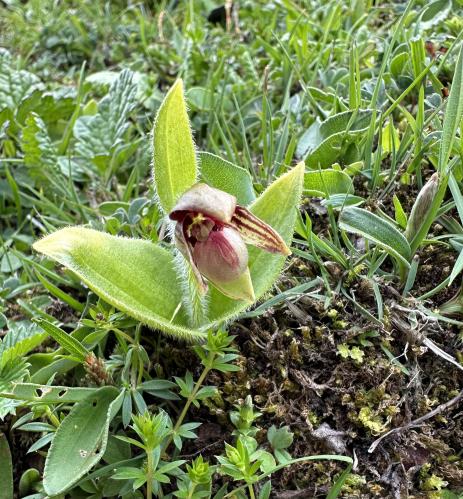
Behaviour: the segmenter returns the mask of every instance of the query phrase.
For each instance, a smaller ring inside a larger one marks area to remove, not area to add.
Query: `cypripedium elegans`
[[[248,266],[248,252],[246,244],[250,244],[272,253],[280,253],[286,256],[291,252],[279,234],[266,223],[252,214],[248,209],[237,204],[236,197],[204,183],[197,183],[183,194],[169,215],[176,222],[175,233],[175,243],[178,248],[190,265],[202,293],[207,292],[209,281],[224,294],[234,299],[254,301],[254,294]]]

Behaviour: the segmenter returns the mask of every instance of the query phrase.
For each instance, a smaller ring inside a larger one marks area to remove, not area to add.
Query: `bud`
[[[223,294],[235,299],[254,300],[254,295],[248,267],[248,252],[245,244],[251,244],[272,253],[290,254],[290,250],[277,232],[245,208],[238,205],[234,196],[199,182],[183,194],[170,214],[170,218],[177,222],[175,230],[175,243],[178,248],[190,265],[202,291],[207,292],[207,280],[216,286]]]
[[[407,224],[405,235],[408,241],[412,240],[418,232],[431,206],[439,186],[439,177],[437,172],[430,177],[427,183],[423,186],[418,195],[412,208]]]

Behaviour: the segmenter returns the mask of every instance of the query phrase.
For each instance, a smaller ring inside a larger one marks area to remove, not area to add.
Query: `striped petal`
[[[272,253],[280,253],[286,256],[290,255],[291,251],[278,233],[269,225],[257,217],[253,215],[250,211],[243,207],[238,205],[235,210],[230,225],[239,232],[245,243],[250,244]]]

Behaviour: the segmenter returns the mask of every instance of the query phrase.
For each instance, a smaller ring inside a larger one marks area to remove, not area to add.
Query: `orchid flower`
[[[242,299],[251,301],[255,299],[248,266],[248,253],[246,244],[250,244],[272,253],[280,253],[286,256],[291,253],[281,236],[267,224],[244,207],[237,205],[236,197],[218,189],[211,187],[204,183],[198,183],[183,194],[169,215],[176,223],[175,232],[175,242],[177,247],[189,263],[202,293],[207,293],[209,281],[224,294],[234,299]]]

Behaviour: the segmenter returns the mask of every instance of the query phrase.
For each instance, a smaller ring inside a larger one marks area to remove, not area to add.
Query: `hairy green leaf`
[[[181,80],[177,80],[167,94],[158,112],[153,131],[153,171],[154,183],[159,202],[165,213],[169,213],[173,208],[178,198],[195,183],[197,176],[197,169],[195,151],[190,125],[186,109],[183,90],[183,84]]]
[[[40,81],[37,76],[27,71],[14,69],[9,52],[4,49],[0,49],[0,110],[7,108],[13,110],[17,107],[26,96],[30,95],[33,91],[42,87]]]
[[[398,259],[408,267],[411,256],[411,250],[408,242],[401,232],[397,229],[388,221],[366,210],[356,207],[349,207],[341,212],[339,223],[339,227],[343,230],[360,235],[374,242],[385,250],[390,254]]]
[[[43,318],[36,319],[37,324],[57,342],[63,349],[74,357],[82,362],[85,361],[90,352],[75,338],[65,332],[65,331]]]
[[[174,265],[174,258],[170,252],[148,241],[118,237],[82,227],[74,227],[60,230],[33,244],[35,249],[71,269],[96,293],[112,305],[150,326],[186,339],[202,338],[204,334],[189,329],[184,309],[182,305],[182,291]]]
[[[46,493],[51,496],[63,493],[79,480],[83,475],[99,462],[105,452],[108,436],[109,424],[118,409],[120,399],[118,390],[113,387],[103,387],[75,405],[56,431],[45,464],[43,485]]]
[[[123,70],[111,86],[109,93],[99,102],[97,114],[78,118],[74,126],[74,135],[77,141],[76,149],[79,155],[90,160],[96,160],[98,164],[105,164],[116,148],[120,146],[124,136],[129,126],[128,116],[135,106],[137,86],[133,81],[133,73],[128,70]]]
[[[428,29],[438,24],[443,22],[447,17],[451,11],[452,6],[452,2],[449,0],[436,0],[436,1],[424,5],[427,5],[423,10],[420,17],[420,24],[422,29]]]
[[[83,400],[95,392],[98,388],[73,387],[44,385],[31,383],[13,383],[11,389],[2,393],[1,396],[17,400],[22,400],[44,404],[74,403]]]
[[[49,136],[45,125],[41,118],[36,113],[31,113],[26,120],[26,125],[23,130],[23,138],[22,147],[24,154],[24,161],[27,167],[41,167],[56,168],[57,162],[56,152]]]
[[[200,167],[201,179],[208,184],[216,188],[224,191],[236,196],[237,200],[239,204],[245,206],[254,201],[255,195],[251,176],[247,170],[221,158],[213,154],[205,152],[199,152],[198,157]]]
[[[447,104],[444,118],[442,138],[440,145],[438,163],[438,171],[441,172],[446,168],[450,155],[452,149],[452,145],[457,129],[460,125],[463,115],[463,45],[460,50],[454,73],[450,92]]]

